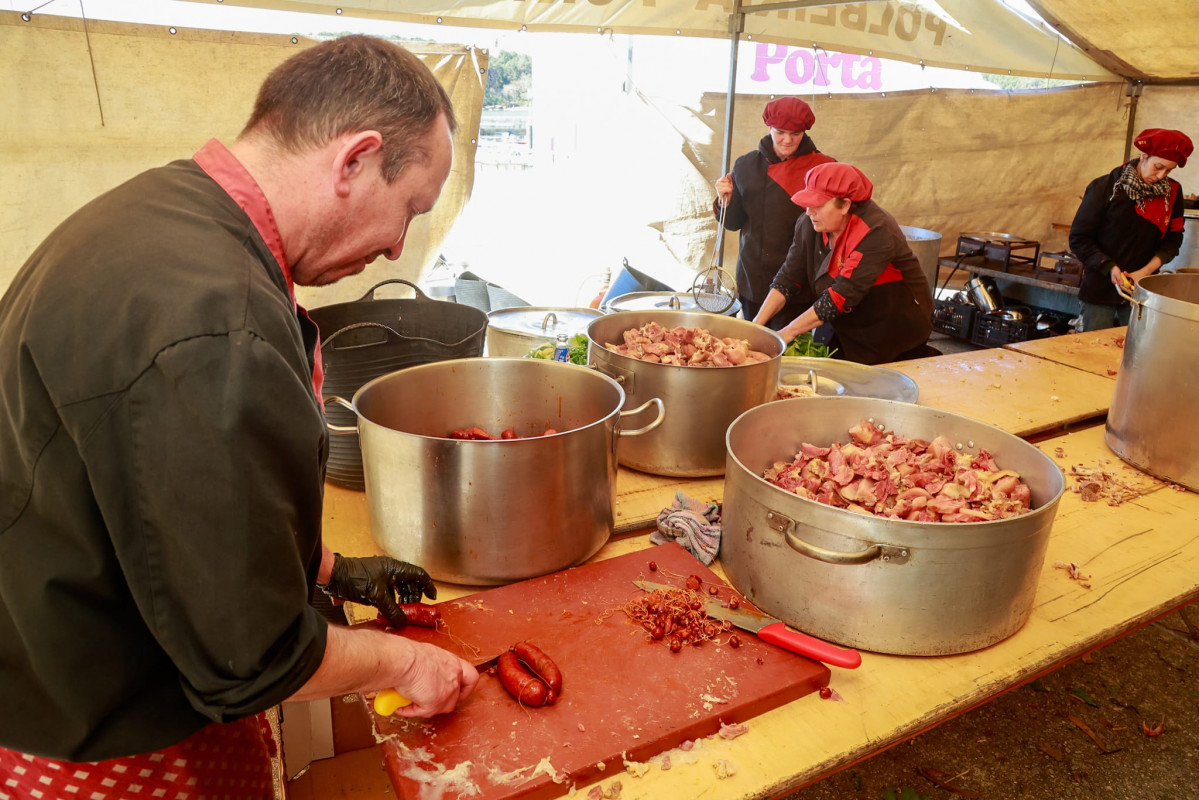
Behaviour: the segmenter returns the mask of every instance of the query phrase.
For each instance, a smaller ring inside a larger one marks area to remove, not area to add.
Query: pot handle
[[[880,544],[872,544],[858,552],[843,552],[820,547],[804,541],[797,536],[795,532],[797,525],[793,519],[774,511],[767,511],[767,520],[771,527],[783,533],[788,546],[803,555],[829,564],[846,565],[864,564],[877,559],[889,563],[906,563],[910,557],[910,549]]]
[[[1124,286],[1112,284],[1115,285],[1116,290],[1123,298],[1127,300],[1135,306],[1139,306],[1140,302],[1136,300],[1132,294]],[[1135,289],[1135,283],[1134,286],[1134,291]]]
[[[356,416],[358,416],[356,410],[351,403],[339,396],[334,395],[323,398],[323,403],[326,407],[330,402],[334,402],[342,406]],[[329,430],[334,433],[341,435],[358,433],[357,426],[345,426],[326,423]]]
[[[638,436],[649,432],[658,427],[663,421],[665,415],[664,402],[659,398],[653,398],[634,409],[620,412],[620,417],[636,414],[641,412],[651,405],[657,405],[658,413],[654,421],[641,428],[630,430],[621,430],[617,432],[620,437],[629,436]]]
[[[380,288],[386,285],[393,284],[403,284],[408,286],[413,289],[417,298],[423,300],[430,300],[418,286],[408,280],[397,278],[383,280],[368,290],[357,302],[371,301],[375,300],[375,292]]]
[[[340,329],[323,339],[320,347],[325,348],[339,336],[349,331],[368,327],[381,329],[388,332],[401,340],[409,339],[413,337],[407,337],[388,326],[380,323],[368,322],[361,322],[348,325]],[[385,344],[388,342],[373,342],[365,344],[349,345],[354,348],[373,346],[380,344]]]

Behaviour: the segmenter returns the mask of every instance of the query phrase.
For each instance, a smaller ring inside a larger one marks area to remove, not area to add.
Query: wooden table
[[[1110,405],[1114,387],[1112,381],[1050,360],[1004,349],[994,348],[900,362],[884,365],[908,375],[916,381],[919,389],[918,404],[972,417],[1022,437],[1062,430],[1076,422],[1104,418]]]
[[[675,752],[669,772],[652,765],[640,778],[626,773],[600,781],[608,791],[615,779],[622,782],[622,799],[663,797],[752,798],[778,795],[815,781],[1049,671],[1199,597],[1199,536],[1192,521],[1199,515],[1199,495],[1178,491],[1124,464],[1104,445],[1102,424],[1037,444],[1068,472],[1073,465],[1106,469],[1144,494],[1119,506],[1083,501],[1078,493],[1068,490],[1059,505],[1029,624],[1007,640],[975,653],[944,657],[906,657],[864,653],[860,670],[835,670],[831,685],[844,702],[809,696],[753,719],[748,733],[734,740],[711,739],[690,753]],[[392,796],[376,750],[372,748],[313,763],[308,781],[321,798],[382,798]],[[325,532],[330,545],[347,554],[378,552],[361,534],[365,516],[363,495],[340,490],[330,493]],[[595,558],[602,559],[649,547],[647,533],[613,538]],[[717,781],[713,766],[720,758],[736,766],[736,775]],[[442,585],[439,599],[451,599],[478,589]],[[1074,580],[1054,562],[1077,564],[1086,581]]]
[[[752,719],[747,734],[729,741],[715,737],[689,753],[674,752],[669,772],[651,763],[639,778],[627,772],[599,782],[609,793],[619,779],[622,798],[701,797],[714,799],[774,797],[815,781],[965,711],[1199,598],[1199,536],[1192,521],[1199,515],[1199,496],[1175,489],[1123,463],[1103,442],[1103,420],[1113,387],[1112,378],[1054,360],[1058,347],[1046,347],[1037,355],[998,349],[891,364],[918,381],[921,404],[970,415],[1022,436],[1058,432],[1036,445],[1069,473],[1073,465],[1105,469],[1143,494],[1117,507],[1085,501],[1069,490],[1059,504],[1030,622],[1009,639],[975,653],[945,657],[905,657],[865,653],[860,670],[834,670],[832,685],[843,703],[811,695]],[[667,479],[621,469],[617,483],[618,528],[644,523],[636,533],[615,535],[595,558],[604,559],[650,547],[648,526],[679,489],[694,497],[721,502],[724,479]],[[386,798],[394,796],[375,747],[367,747],[314,763],[302,780],[292,784],[294,799]],[[325,534],[328,545],[348,556],[381,552],[370,536],[364,494],[326,486]],[[439,600],[454,599],[479,588],[439,584]],[[1077,564],[1087,585],[1054,566],[1055,562]],[[737,772],[718,781],[714,766],[722,758]],[[1064,426],[1088,419],[1086,427],[1064,434]],[[1095,336],[1087,347],[1102,348],[1102,336]],[[1089,341],[1081,337],[1069,345],[1075,349]],[[591,787],[579,786],[583,797]]]
[[[1004,349],[1040,358],[1086,371],[1099,376],[1115,379],[1123,354],[1124,340],[1127,334],[1127,326],[1116,328],[1057,336],[1004,345]]]

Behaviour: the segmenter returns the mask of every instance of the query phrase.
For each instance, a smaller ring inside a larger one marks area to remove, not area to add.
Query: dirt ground
[[[785,800],[909,800],[1043,798],[1058,800],[1196,800],[1199,790],[1199,603],[1193,603],[1033,682],[1009,692],[976,709],[791,795]]]

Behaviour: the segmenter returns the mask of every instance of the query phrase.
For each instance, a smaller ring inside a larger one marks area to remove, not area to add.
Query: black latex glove
[[[397,604],[396,595],[401,603],[420,602],[423,593],[431,599],[436,599],[436,588],[430,576],[420,567],[386,556],[360,557],[345,557],[335,553],[330,580],[323,589],[329,596],[375,607],[392,627],[404,627],[407,618]]]

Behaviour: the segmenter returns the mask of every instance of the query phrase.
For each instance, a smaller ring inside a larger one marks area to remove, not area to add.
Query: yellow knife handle
[[[390,716],[398,709],[410,705],[412,701],[402,695],[394,689],[382,689],[376,696],[373,702],[373,707],[376,713],[382,716]]]

